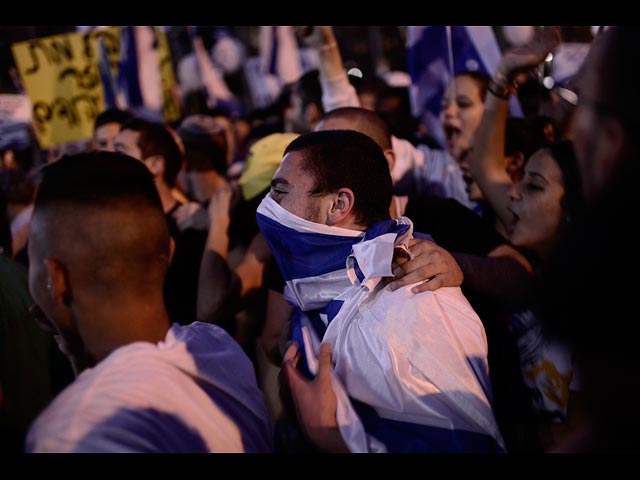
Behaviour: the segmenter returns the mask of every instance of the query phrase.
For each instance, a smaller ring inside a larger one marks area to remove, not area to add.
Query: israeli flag
[[[408,26],[407,31],[408,68],[411,79],[410,90],[413,114],[422,120],[436,139],[444,146],[445,142],[445,135],[438,119],[441,109],[441,101],[447,86],[453,76],[464,71],[477,71],[490,75],[494,73],[501,56],[501,52],[491,26]],[[510,106],[512,115],[522,116],[522,111],[515,97],[512,97]]]

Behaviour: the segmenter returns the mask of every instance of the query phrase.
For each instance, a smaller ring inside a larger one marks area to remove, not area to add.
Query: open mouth
[[[507,225],[506,224],[506,229],[509,235],[512,235],[518,223],[520,218],[518,214],[516,214],[513,210],[509,208],[508,210],[510,211],[513,217],[511,222]]]
[[[453,142],[461,133],[460,129],[452,125],[445,125],[444,128],[445,134],[447,141]]]

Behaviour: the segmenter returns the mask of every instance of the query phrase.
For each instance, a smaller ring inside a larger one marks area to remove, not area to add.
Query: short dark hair
[[[364,133],[373,139],[383,150],[392,148],[391,134],[388,125],[378,113],[359,107],[339,107],[327,113],[323,116],[321,121],[325,121],[333,119],[343,119],[353,123],[353,130]]]
[[[118,199],[134,197],[137,201],[156,206],[162,210],[162,204],[151,173],[144,164],[129,156],[118,152],[92,151],[69,155],[63,155],[60,160],[43,167],[39,174],[40,181],[35,200],[34,210],[39,211],[55,204],[71,204],[87,206],[107,206]]]
[[[206,124],[197,124],[199,123],[187,124],[183,123],[178,129],[177,132],[184,145],[186,165],[188,170],[192,170],[198,172],[204,172],[214,170],[221,175],[225,176],[227,171],[227,154],[228,148],[227,141],[223,127],[211,117],[207,116],[210,121]]]
[[[121,125],[133,118],[133,114],[129,111],[123,110],[116,108],[110,108],[105,110],[96,116],[94,124],[94,132],[100,127],[106,124],[113,123],[117,123]]]
[[[296,138],[285,148],[285,155],[290,152],[305,151],[302,168],[313,176],[315,183],[314,193],[321,194],[332,193],[343,187],[351,189],[355,197],[354,209],[355,219],[358,224],[368,227],[378,221],[389,219],[389,208],[392,196],[392,182],[387,161],[382,150],[375,141],[366,135],[352,130],[329,130],[307,133]]]
[[[144,159],[154,155],[160,155],[164,157],[165,161],[164,181],[170,186],[174,186],[177,176],[183,164],[183,153],[178,142],[174,136],[164,124],[154,122],[141,118],[136,117],[128,121],[121,126],[120,131],[129,130],[139,132],[138,146]]]
[[[153,176],[143,163],[125,154],[105,151],[91,151],[65,156],[41,169],[39,186],[36,195],[30,234],[30,250],[39,255],[54,255],[73,268],[77,287],[99,294],[103,300],[108,301],[105,291],[134,293],[145,295],[150,292],[161,293],[170,258],[170,241],[169,228]]]
[[[299,78],[292,86],[293,89],[297,94],[300,97],[303,108],[306,108],[307,106],[312,104],[316,106],[321,113],[325,113],[322,102],[322,88],[319,77],[319,70],[314,69],[308,71]]]
[[[504,151],[505,155],[509,156],[514,155],[517,151],[522,153],[527,160],[531,155],[554,139],[553,126],[553,121],[549,118],[544,116],[526,117],[525,118],[515,117],[508,117],[505,126],[505,144]],[[552,138],[547,137],[547,131],[550,127],[552,132]]]

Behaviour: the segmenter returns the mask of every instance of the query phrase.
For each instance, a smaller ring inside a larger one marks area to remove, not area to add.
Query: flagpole
[[[447,44],[448,53],[450,70],[451,79],[453,86],[453,92],[455,98],[455,76],[453,58],[452,39],[451,30],[451,26],[446,26]]]

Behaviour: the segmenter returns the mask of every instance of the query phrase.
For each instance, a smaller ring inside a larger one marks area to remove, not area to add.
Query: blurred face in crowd
[[[471,171],[470,162],[473,162],[473,148],[471,147],[466,153],[462,155],[462,159],[459,160],[459,164],[463,175],[463,179],[466,184],[466,190],[469,200],[478,202],[485,200],[484,194],[473,177]]]
[[[607,122],[612,120],[599,106],[598,98],[601,98],[599,76],[604,74],[600,71],[600,59],[603,54],[603,43],[595,41],[584,63],[590,67],[580,70],[578,102],[571,126],[571,131],[577,158],[582,177],[583,192],[587,201],[593,200],[609,182],[611,175],[616,169],[618,159],[607,136]]]
[[[310,127],[308,123],[305,110],[302,99],[295,89],[291,92],[290,101],[290,106],[286,108],[284,113],[286,129],[287,132],[298,133],[305,133],[309,131]]]
[[[326,224],[326,218],[321,217],[321,196],[310,193],[315,189],[315,182],[311,175],[302,168],[303,151],[288,152],[272,178],[270,195],[278,204],[291,213],[306,220],[317,223]]]
[[[456,159],[460,159],[465,152],[472,146],[474,134],[480,124],[484,108],[480,90],[475,80],[468,76],[462,75],[457,77],[448,87],[442,100],[442,109],[440,115],[440,120],[445,132],[447,151]]]
[[[533,154],[526,164],[524,177],[511,189],[509,209],[514,215],[513,223],[507,227],[511,242],[517,246],[530,249],[545,259],[553,249],[560,225],[564,217],[564,210],[562,206],[562,200],[565,192],[562,171],[548,150],[542,149]]]
[[[115,139],[115,151],[126,154],[132,157],[142,161],[142,154],[140,149],[138,146],[138,141],[141,133],[133,130],[125,129],[118,133]]]
[[[94,147],[99,150],[103,150],[115,152],[115,140],[120,130],[121,124],[116,122],[110,122],[112,123],[107,123],[97,128],[94,133]]]

